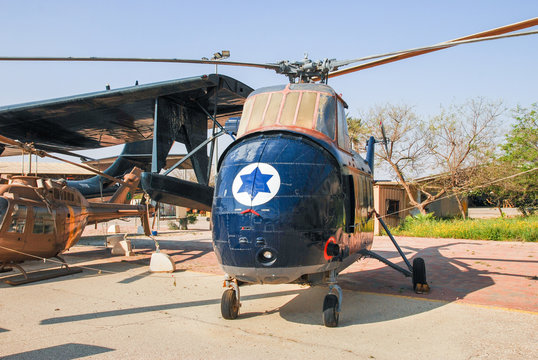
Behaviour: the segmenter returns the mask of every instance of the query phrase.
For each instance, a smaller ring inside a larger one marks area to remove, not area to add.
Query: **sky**
[[[417,1],[291,1],[287,2],[249,1],[98,1],[14,1],[0,0],[0,53],[4,56],[68,56],[182,58],[201,59],[223,49],[231,52],[230,61],[271,62],[302,59],[306,52],[312,60],[328,58],[345,59],[429,45],[538,16],[538,0]],[[459,46],[333,79],[328,82],[349,103],[349,115],[356,116],[374,106],[388,103],[412,105],[419,116],[428,117],[437,114],[441,106],[462,103],[471,98],[482,97],[493,101],[502,100],[506,108],[527,107],[538,101],[538,35]],[[138,80],[141,84],[211,73],[216,69],[208,65],[100,63],[0,62],[0,106],[103,90],[108,83],[113,89],[132,85]],[[288,79],[269,70],[219,66],[219,72],[234,77],[254,88],[285,83]],[[505,114],[505,123],[510,124],[510,111]]]

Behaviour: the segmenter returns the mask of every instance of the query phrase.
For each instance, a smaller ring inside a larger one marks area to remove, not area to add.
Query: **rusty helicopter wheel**
[[[323,319],[325,327],[338,327],[339,313],[337,309],[338,305],[338,299],[336,295],[332,294],[325,295],[323,306]]]
[[[237,318],[239,313],[239,302],[236,295],[235,291],[232,289],[228,289],[224,291],[221,300],[221,313],[224,319],[232,320]]]

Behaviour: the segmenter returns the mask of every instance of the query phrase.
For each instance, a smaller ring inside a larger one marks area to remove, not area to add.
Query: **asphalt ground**
[[[290,359],[308,358],[379,359],[538,359],[538,260],[538,243],[476,241],[445,239],[397,238],[403,250],[410,257],[419,256],[425,258],[431,292],[427,295],[415,295],[409,279],[373,259],[362,260],[349,267],[338,279],[345,292],[339,328],[324,328],[320,311],[327,288],[292,285],[258,285],[241,287],[242,305],[240,317],[232,321],[221,319],[220,300],[222,292],[222,274],[212,249],[210,232],[195,230],[163,233],[157,237],[162,250],[170,254],[179,270],[172,274],[152,274],[148,272],[149,257],[153,249],[153,241],[139,237],[132,238],[136,255],[131,257],[111,256],[100,237],[86,237],[64,256],[69,263],[84,267],[83,273],[16,287],[0,282],[0,359],[73,359],[84,358],[107,359],[243,359],[284,357]],[[387,237],[376,237],[373,250],[405,267]],[[24,266],[28,271],[54,266],[51,262],[34,261]],[[0,274],[3,280],[13,274]]]

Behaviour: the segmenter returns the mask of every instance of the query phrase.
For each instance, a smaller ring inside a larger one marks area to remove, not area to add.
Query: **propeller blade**
[[[398,55],[408,53],[425,50],[436,50],[448,48],[463,44],[467,44],[486,41],[507,38],[523,36],[532,35],[538,34],[538,30],[533,30],[535,31],[522,32],[492,36],[474,39],[462,40],[457,41],[453,41],[449,43],[446,42],[434,45],[416,48],[397,51],[381,54],[368,56],[352,60],[336,61],[330,64],[336,67],[344,66],[348,65],[352,63],[375,59],[382,58],[394,55]]]
[[[349,61],[362,61],[382,57],[381,59],[328,73],[328,77],[335,77],[374,67],[416,56],[444,49],[454,46],[467,43],[497,39],[505,37],[516,36],[529,35],[538,33],[534,31],[523,33],[519,33],[506,36],[501,35],[515,31],[538,25],[538,17],[531,19],[474,34],[440,43],[429,47],[425,47],[373,56],[352,60]]]
[[[89,166],[77,163],[72,162],[68,160],[60,158],[50,154],[43,150],[39,150],[34,147],[33,144],[26,144],[9,138],[2,135],[0,135],[0,143],[2,143],[16,147],[17,147],[26,152],[37,155],[41,157],[47,157],[67,163],[84,169],[106,178],[114,182],[119,184],[129,186],[123,181],[115,178],[111,176]]]
[[[383,142],[386,152],[387,156],[389,155],[388,144],[388,139],[387,139],[385,130],[384,125],[382,119],[380,122],[381,133],[382,131]]]
[[[14,146],[20,148],[22,144],[14,140],[1,135],[0,136],[0,142],[5,144],[8,145]]]
[[[238,62],[231,61],[209,60],[184,59],[170,58],[151,58],[107,57],[0,57],[0,61],[55,61],[78,62],[131,62],[154,63],[175,63],[198,64],[207,64],[248,67],[262,68],[274,70],[280,69],[280,65],[269,63],[264,64],[260,63]]]

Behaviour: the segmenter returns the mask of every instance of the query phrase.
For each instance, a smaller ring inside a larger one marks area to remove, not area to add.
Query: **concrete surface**
[[[153,242],[139,237],[131,239],[137,255],[133,257],[111,257],[102,245],[103,238],[88,237],[64,256],[70,263],[87,267],[82,274],[12,288],[0,281],[0,359],[72,359],[81,358],[104,359],[264,359],[268,358],[309,359],[470,359],[538,359],[537,244],[524,243],[431,239],[400,238],[401,246],[408,255],[420,254],[426,261],[432,293],[426,296],[414,295],[409,280],[371,258],[354,264],[340,278],[345,293],[339,329],[322,327],[321,308],[326,289],[286,285],[249,286],[241,287],[243,305],[238,320],[226,321],[220,316],[220,299],[222,292],[222,275],[211,249],[210,233],[206,231],[186,231],[162,234],[158,238],[161,249],[172,256],[178,269],[174,274],[150,274],[148,268]],[[390,241],[380,236],[375,243],[375,250],[396,260]],[[34,262],[25,266],[29,269],[50,267],[52,263]]]
[[[468,214],[469,218],[475,218],[482,219],[495,218],[502,217],[498,209],[499,208],[468,208]],[[516,208],[501,208],[503,215],[509,217],[520,216],[523,214]]]

